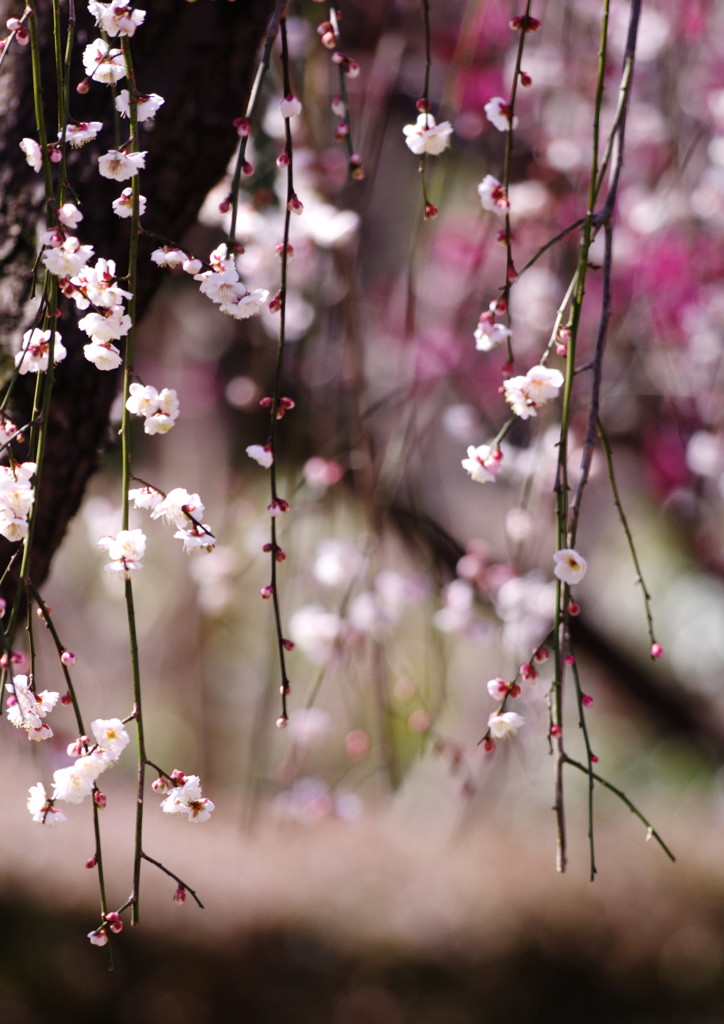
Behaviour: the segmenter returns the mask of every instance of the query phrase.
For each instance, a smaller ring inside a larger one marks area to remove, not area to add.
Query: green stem
[[[279,30],[279,24],[289,0],[278,0],[267,29],[266,37],[261,59],[254,80],[244,116],[249,121],[253,116],[264,79],[269,70],[272,48]],[[244,165],[248,136],[243,136],[240,140],[232,181],[231,194],[231,220],[227,241],[230,247],[235,240],[238,215],[241,173]]]
[[[126,406],[134,373],[137,277],[139,226],[139,201],[140,189],[139,174],[132,178],[133,202],[130,230],[130,241],[128,271],[128,288],[131,294],[128,304],[128,314],[131,320],[131,327],[126,338],[123,381],[122,448],[122,529],[129,530],[129,520],[132,447],[131,440],[131,415]],[[125,579],[125,591],[132,676],[133,702],[133,716],[136,722],[137,744],[137,789],[131,910],[131,925],[138,925],[140,916],[140,885],[142,850],[145,774],[146,760],[138,639],[131,579]],[[137,91],[128,37],[123,37],[122,46],[129,86],[130,144],[130,152],[139,152],[138,138]]]
[[[654,631],[653,615],[651,609],[651,595],[646,585],[633,536],[621,501],[620,494],[615,477],[612,452],[608,438],[602,424],[599,419],[598,424],[598,430],[607,467],[607,473],[615,506],[626,538],[630,553],[636,572],[636,583],[640,585],[642,591],[650,645],[653,646],[656,642]]]
[[[677,859],[658,832],[633,802],[623,792],[597,773],[591,771],[590,774],[594,781],[598,782],[620,799],[629,809],[647,828],[649,837],[655,839],[669,859],[673,862]],[[566,756],[564,762],[576,768],[588,776],[590,770],[576,760]]]

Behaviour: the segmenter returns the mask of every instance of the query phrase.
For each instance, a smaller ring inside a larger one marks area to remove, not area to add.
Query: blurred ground
[[[666,836],[679,858],[671,865],[632,817],[622,814],[598,828],[600,877],[589,883],[582,821],[572,825],[571,870],[563,877],[554,873],[552,820],[531,808],[483,817],[458,833],[438,820],[405,813],[403,797],[396,813],[369,814],[350,824],[330,819],[313,826],[262,820],[248,833],[220,817],[199,829],[160,819],[156,808],[149,807],[146,851],[164,860],[198,889],[207,909],[172,903],[173,883],[146,868],[141,927],[113,941],[114,971],[108,974],[106,952],[89,946],[84,934],[95,922],[93,879],[83,866],[91,836],[79,844],[79,825],[42,832],[17,810],[7,809],[2,837],[0,1018],[4,1024],[104,1020],[112,1024],[204,1024],[236,1017],[245,1021],[416,1024],[565,1021],[712,1024],[724,1018],[724,879],[720,868],[724,821],[712,801],[691,802],[684,814],[665,821]],[[117,825],[132,810],[128,794],[117,793],[106,812],[108,873],[115,898],[123,898],[129,842]],[[232,794],[216,794],[227,813],[234,806]],[[665,805],[647,809],[666,819]]]

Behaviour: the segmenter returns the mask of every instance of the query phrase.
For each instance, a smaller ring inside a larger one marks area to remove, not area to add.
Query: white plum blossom
[[[151,519],[162,519],[180,529],[184,528],[190,524],[190,517],[198,523],[203,517],[205,508],[198,494],[189,492],[183,488],[174,488],[154,507],[151,513]]]
[[[27,675],[16,675],[6,688],[14,695],[6,708],[6,713],[8,720],[14,727],[24,729],[31,740],[44,740],[53,736],[53,731],[43,720],[48,713],[54,708],[59,699],[59,693],[54,691],[44,691],[37,693],[31,688]]]
[[[38,174],[42,168],[42,150],[38,142],[30,138],[24,138],[20,141],[19,145],[29,166]]]
[[[53,806],[42,782],[38,782],[35,786],[29,787],[29,793],[26,803],[27,808],[32,817],[33,822],[53,826],[66,821],[66,816]]]
[[[562,373],[556,369],[551,369],[541,365],[536,365],[529,370],[525,376],[518,376],[507,379],[503,385],[506,400],[510,405],[514,413],[524,419],[536,416],[538,408],[556,396],[564,381]]]
[[[181,266],[188,260],[188,256],[184,251],[172,246],[165,246],[154,250],[151,254],[151,260],[157,265],[161,267],[171,267]]]
[[[57,235],[46,235],[43,240],[47,242],[52,237],[53,242],[59,242],[44,249],[41,259],[42,263],[51,274],[63,278],[71,278],[79,273],[80,271],[94,255],[94,248],[89,245],[81,245],[77,237],[71,235],[60,241]]]
[[[13,543],[22,540],[27,534],[29,513],[34,501],[34,491],[31,480],[37,468],[35,463],[29,462],[20,464],[16,463],[12,467],[0,465],[0,534]]]
[[[430,113],[419,113],[416,123],[407,125],[403,127],[406,145],[416,155],[421,156],[425,154],[434,155],[440,155],[450,144],[450,138],[454,129],[448,120],[437,124],[434,118]]]
[[[216,539],[211,530],[208,524],[192,524],[187,527],[177,530],[174,534],[174,539],[182,540],[184,552],[188,554],[199,554],[204,552],[209,553],[214,550],[216,543]]]
[[[578,552],[571,548],[556,551],[553,556],[554,566],[554,575],[565,584],[572,585],[579,583],[585,575],[587,567],[587,562]]]
[[[104,751],[96,749],[91,752],[84,754],[76,759],[73,766],[77,772],[90,777],[94,780],[116,761],[114,758],[106,756]]]
[[[132,326],[131,318],[126,314],[123,306],[119,304],[109,307],[109,313],[90,312],[78,321],[78,325],[95,343],[100,344],[118,340],[126,335]]]
[[[144,168],[147,151],[125,153],[120,150],[112,149],[98,159],[99,174],[106,178],[119,181],[123,181],[135,176],[139,170]]]
[[[114,0],[108,3],[98,2],[98,0],[89,0],[87,8],[96,21],[96,26],[111,37],[122,36],[132,37],[135,33],[137,27],[141,25],[145,19],[146,11],[131,8],[127,0]]]
[[[143,509],[152,511],[160,504],[164,497],[162,493],[150,486],[143,487],[129,490],[129,499],[134,505],[135,509]]]
[[[0,414],[0,445],[6,444],[15,435],[17,428],[13,422],[1,413]]]
[[[159,392],[155,387],[132,383],[129,389],[130,394],[125,406],[131,414],[145,417],[144,430],[147,434],[167,433],[173,426],[179,414],[179,401],[175,390],[164,388]]]
[[[122,364],[122,358],[117,347],[110,342],[105,343],[92,341],[83,347],[84,357],[102,371],[111,371],[116,369]]]
[[[54,334],[53,345],[53,360],[54,364],[61,362],[68,354],[62,343],[61,334],[50,330],[42,331],[36,327],[24,333],[20,350],[15,354],[15,365],[21,375],[48,371],[51,340]]]
[[[241,284],[238,273],[235,268],[233,266],[221,271],[206,271],[194,276],[194,279],[200,282],[200,292],[217,304],[221,306],[222,310],[229,307],[240,295],[245,293],[245,288]]]
[[[222,307],[222,311],[236,319],[246,319],[260,314],[263,310],[269,295],[268,290],[262,289],[254,289],[256,290],[246,292],[227,308]]]
[[[83,52],[82,61],[87,76],[97,82],[108,85],[115,84],[126,76],[125,62],[120,49],[112,48],[103,39],[98,38],[86,46]]]
[[[476,350],[486,352],[491,351],[504,340],[511,335],[511,330],[502,324],[495,322],[492,312],[485,312],[479,317],[479,322],[474,332],[474,336],[476,345]]]
[[[501,456],[500,449],[485,445],[469,446],[467,450],[467,458],[461,460],[461,464],[475,482],[481,483],[494,482],[501,468]]]
[[[484,110],[487,118],[500,132],[511,131],[511,114],[509,105],[500,97],[494,97],[484,105]],[[517,128],[519,122],[518,117],[514,115],[512,119],[512,129]]]
[[[202,796],[200,780],[198,776],[183,776],[183,784],[172,787],[161,804],[161,808],[164,813],[185,816],[191,821],[199,823],[208,821],[216,805],[210,800]]]
[[[131,218],[133,211],[133,188],[127,187],[122,192],[120,196],[112,202],[112,208],[115,214],[120,218]],[[141,217],[146,211],[147,205],[147,199],[143,195],[139,195],[138,199],[139,213]]]
[[[117,718],[107,720],[101,719],[94,720],[91,724],[91,729],[98,745],[98,751],[106,761],[111,763],[117,761],[130,740],[128,733],[122,721]]]
[[[123,300],[132,298],[132,293],[120,287],[117,282],[115,261],[98,258],[94,267],[85,266],[70,282],[74,289],[72,296],[78,309],[86,309],[91,304],[96,307],[101,307],[105,309],[113,309],[117,317],[123,313],[113,308],[121,307]],[[88,326],[93,326],[96,321],[88,320]],[[107,338],[102,340],[111,340]]]
[[[177,529],[173,537],[182,541],[185,553],[194,554],[212,551],[217,543],[209,525],[202,522],[204,507],[198,494],[193,494],[182,488],[174,488],[165,496],[153,487],[143,487],[129,491],[129,499],[134,502],[135,507],[150,510],[151,519],[161,519],[172,524]]]
[[[65,129],[65,140],[70,144],[72,148],[80,148],[96,137],[101,130],[103,126],[102,122],[91,121],[93,122],[83,122],[69,123]],[[58,142],[62,141],[63,137],[63,132],[58,132]]]
[[[273,453],[269,445],[261,445],[255,444],[246,447],[246,454],[263,468],[270,468],[274,460]]]
[[[498,712],[491,713],[488,719],[488,726],[491,736],[495,739],[503,739],[509,736],[515,735],[524,724],[524,717],[515,712]]]
[[[54,786],[53,791],[53,800],[62,800],[70,803],[79,804],[92,792],[98,772],[94,763],[86,762],[84,758],[79,758],[73,765],[56,770],[53,775]]]
[[[260,314],[268,297],[268,290],[258,289],[250,292],[240,279],[234,258],[228,256],[226,245],[222,243],[210,255],[211,270],[194,275],[194,280],[200,282],[200,291],[220,307],[222,312],[236,319],[244,319]]]
[[[509,209],[510,204],[506,190],[502,184],[493,175],[487,174],[476,188],[480,199],[483,210],[494,212],[501,215],[505,214]]]
[[[60,206],[57,212],[58,219],[64,227],[74,230],[83,219],[83,215],[76,205],[70,202],[66,202]]]
[[[146,545],[146,535],[139,529],[132,530],[120,530],[115,537],[104,537],[99,539],[98,546],[108,554],[109,562],[105,568],[110,573],[117,573],[125,579],[130,578],[130,573],[142,568],[141,560],[144,556]]]
[[[160,108],[165,102],[164,98],[157,94],[153,93],[147,96],[139,96],[137,100],[137,116],[139,122],[143,122],[153,119]],[[124,89],[118,95],[115,100],[115,106],[117,111],[124,117],[130,117],[130,96],[128,90]]]
[[[296,96],[289,94],[280,101],[279,107],[282,115],[285,119],[299,116],[302,111],[302,103]]]

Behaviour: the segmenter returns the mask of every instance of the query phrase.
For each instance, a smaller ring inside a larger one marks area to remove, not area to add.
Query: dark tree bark
[[[180,242],[194,221],[206,193],[222,176],[238,140],[231,121],[244,112],[265,28],[274,8],[274,0],[184,3],[179,0],[152,0],[145,23],[132,39],[137,87],[144,93],[157,92],[166,99],[151,130],[141,129],[141,148],[148,151],[141,189],[149,202],[143,228]],[[60,332],[69,354],[57,370],[30,567],[33,583],[42,583],[106,442],[110,409],[119,385],[119,373],[99,371],[83,357],[82,347],[89,340],[78,329],[73,301],[61,300]],[[28,166],[18,145],[23,137],[37,138],[33,110],[30,50],[13,45],[0,72],[0,350],[8,369],[21,332],[30,328],[36,307],[26,302],[36,248],[36,231],[45,218],[42,175],[36,175]],[[86,95],[72,94],[70,115],[76,121],[102,120],[104,132],[90,146],[69,153],[69,180],[80,198],[84,219],[77,232],[82,242],[94,245],[96,256],[115,260],[119,275],[126,271],[129,223],[116,217],[110,205],[124,186],[99,177],[96,157],[114,146],[111,89],[94,82]],[[50,1],[37,2],[38,28],[43,52],[44,94],[49,138],[53,138],[56,120]],[[137,294],[139,315],[143,313],[164,277],[146,257],[158,243],[142,237]],[[73,86],[84,78],[81,56],[83,47],[99,35],[83,4],[77,3],[77,36],[72,68]],[[32,406],[33,375],[20,378],[13,393],[12,419],[19,424],[27,422]],[[0,575],[18,547],[0,538]],[[0,0],[0,21],[17,14],[17,3]],[[14,565],[2,586],[6,594],[14,589]]]

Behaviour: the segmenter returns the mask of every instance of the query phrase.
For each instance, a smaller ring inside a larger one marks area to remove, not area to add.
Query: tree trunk
[[[185,3],[180,0],[154,0],[132,43],[137,87],[144,93],[157,92],[166,99],[151,130],[141,129],[141,148],[148,151],[141,189],[148,202],[143,228],[179,242],[194,221],[206,194],[221,178],[238,142],[232,119],[244,113],[264,31],[275,0]],[[57,368],[32,550],[29,574],[36,585],[42,583],[107,440],[109,413],[119,385],[119,372],[101,372],[82,356],[87,337],[78,330],[74,302],[62,298],[59,328],[68,356]],[[31,326],[38,305],[26,301],[36,251],[36,232],[44,217],[42,176],[30,170],[18,145],[23,137],[38,138],[33,111],[30,50],[13,44],[0,71],[0,358],[8,376],[20,335]],[[117,218],[110,205],[124,185],[99,177],[96,158],[114,146],[111,88],[92,83],[88,94],[71,93],[71,119],[105,123],[99,138],[81,150],[68,151],[68,177],[79,198],[84,218],[77,232],[82,242],[94,245],[96,256],[115,260],[119,275],[126,273],[129,221]],[[49,140],[56,131],[55,80],[50,2],[37,2],[37,21],[43,56],[44,98]],[[146,257],[158,243],[142,237],[137,297],[141,316],[164,277]],[[85,8],[77,3],[77,34],[71,74],[73,86],[84,78],[81,56],[84,46],[99,34]],[[17,380],[8,414],[20,426],[31,416],[34,376],[29,374]],[[19,546],[0,538],[0,575]],[[17,558],[1,587],[6,596],[14,591]],[[0,0],[0,20],[17,14],[17,3]],[[68,4],[62,4],[65,29]]]

